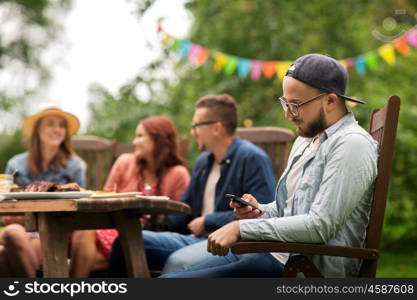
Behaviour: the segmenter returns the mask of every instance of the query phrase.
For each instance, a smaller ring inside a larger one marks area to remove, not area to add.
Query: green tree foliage
[[[48,68],[41,59],[41,55],[56,38],[61,29],[60,18],[70,8],[71,0],[0,0],[0,129],[0,173],[4,170],[6,162],[13,155],[22,151],[20,132],[13,132],[18,125],[25,111],[25,104],[29,96],[33,95],[42,85],[46,84],[49,78]]]
[[[41,85],[46,83],[49,78],[49,73],[44,63],[41,58],[41,54],[56,37],[61,28],[59,21],[59,17],[68,10],[70,4],[70,0],[39,0],[35,1],[25,0],[0,0],[0,117],[4,117],[7,111],[16,111],[17,106],[22,106],[29,95],[33,94]]]
[[[409,29],[417,23],[416,15],[417,1],[396,0],[382,1],[345,1],[317,0],[309,1],[295,0],[291,1],[277,0],[272,1],[254,0],[225,1],[221,0],[196,0],[188,3],[187,7],[195,18],[189,40],[212,50],[218,50],[231,55],[262,60],[293,60],[302,55],[313,52],[328,54],[338,59],[352,57],[379,48],[383,43],[371,34],[374,29],[387,37]],[[91,129],[94,133],[125,139],[125,131],[133,134],[137,119],[149,114],[164,114],[172,117],[183,134],[187,134],[191,121],[194,103],[199,97],[211,93],[228,93],[234,96],[239,103],[241,120],[250,119],[257,126],[273,125],[294,129],[293,125],[285,120],[280,107],[274,100],[282,94],[281,83],[278,78],[257,80],[241,79],[236,75],[228,76],[222,72],[216,73],[213,69],[213,61],[209,60],[204,65],[197,68],[185,60],[180,60],[177,53],[166,51],[159,61],[155,62],[135,80],[122,88],[119,94],[113,96],[104,89],[96,90]],[[417,98],[414,86],[417,61],[417,50],[413,49],[409,57],[397,56],[396,66],[387,66],[380,58],[377,70],[361,75],[351,72],[348,94],[367,101],[367,105],[352,108],[362,126],[367,127],[371,109],[384,106],[388,95],[397,94],[402,98],[402,104],[391,187],[385,229],[387,243],[404,237],[417,239],[416,221],[417,217],[415,180],[417,171],[417,156],[413,154],[417,146]],[[383,27],[383,20],[392,16],[398,23],[394,29]],[[147,91],[146,101],[135,96],[137,89]],[[400,17],[394,13],[400,8],[407,14]]]

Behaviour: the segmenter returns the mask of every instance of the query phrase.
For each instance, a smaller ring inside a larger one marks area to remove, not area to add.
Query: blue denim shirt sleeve
[[[311,206],[307,213],[286,217],[274,217],[258,219],[240,220],[240,231],[242,239],[250,239],[271,240],[293,242],[324,243],[334,236],[346,220],[361,203],[360,202],[370,197],[363,197],[371,191],[373,182],[376,176],[376,163],[377,159],[375,148],[363,135],[352,133],[344,136],[340,140],[327,155],[327,161],[322,180],[311,183],[320,186]],[[269,217],[273,211],[272,205],[268,210]],[[355,213],[367,213],[364,211],[359,211]]]

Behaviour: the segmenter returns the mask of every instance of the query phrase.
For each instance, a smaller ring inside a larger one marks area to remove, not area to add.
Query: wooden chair
[[[296,243],[267,242],[261,241],[244,241],[235,243],[231,248],[232,252],[238,254],[245,253],[268,252],[279,252],[334,256],[354,258],[362,259],[363,261],[359,274],[360,277],[375,277],[379,254],[379,250],[390,175],[391,171],[400,105],[400,98],[397,96],[390,96],[387,106],[379,110],[377,109],[372,112],[369,132],[379,145],[378,174],[375,182],[374,189],[373,200],[370,215],[370,219],[367,230],[367,235],[364,248],[343,247],[339,246],[332,246],[320,244]],[[295,255],[290,258],[285,266],[283,276],[286,277],[292,277],[301,271],[307,277],[323,277],[315,266],[303,255]]]
[[[94,190],[101,190],[103,187],[108,174],[112,165],[113,142],[101,137],[93,136],[76,136],[72,138],[72,143],[74,151],[87,163],[87,188]]]
[[[290,145],[294,138],[294,133],[290,130],[282,128],[276,127],[261,127],[245,128],[239,127],[237,130],[236,135],[242,138],[250,141],[256,144],[266,152],[270,157],[274,167],[275,174],[279,178],[286,166],[287,162]]]
[[[87,172],[86,176],[87,180],[87,189],[100,190],[102,189],[113,162],[112,158],[113,152],[113,142],[104,138],[93,136],[73,136],[71,140],[74,151],[86,162],[87,168]],[[22,144],[25,148],[29,147],[29,139],[23,139]]]

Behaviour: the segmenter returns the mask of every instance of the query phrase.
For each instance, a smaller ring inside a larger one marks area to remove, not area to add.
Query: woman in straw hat
[[[63,183],[76,182],[81,186],[85,186],[86,179],[85,174],[85,164],[74,152],[71,145],[70,137],[76,134],[79,128],[79,121],[77,117],[72,114],[63,111],[57,108],[48,108],[31,116],[24,120],[22,128],[23,133],[29,140],[29,151],[14,156],[7,164],[5,173],[14,174],[14,182],[20,186],[24,187],[35,181],[49,181],[57,183]]]
[[[73,152],[70,137],[76,134],[79,128],[79,119],[73,115],[56,108],[48,108],[25,119],[22,128],[23,133],[29,140],[29,151],[14,156],[7,164],[6,173],[14,174],[14,182],[23,188],[35,181],[46,181],[67,183],[76,181],[80,186],[85,186],[85,163]],[[4,225],[8,225],[0,233],[0,276],[35,277],[36,271],[40,264],[41,251],[39,238],[37,233],[27,234],[22,226],[24,219],[20,216],[4,216],[2,220]]]

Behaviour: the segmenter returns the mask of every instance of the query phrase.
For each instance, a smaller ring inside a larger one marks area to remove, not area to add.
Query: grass
[[[417,278],[417,244],[408,242],[406,242],[401,245],[397,245],[394,247],[390,247],[386,249],[382,249],[380,253],[380,258],[378,263],[377,272],[377,277],[382,278]]]

